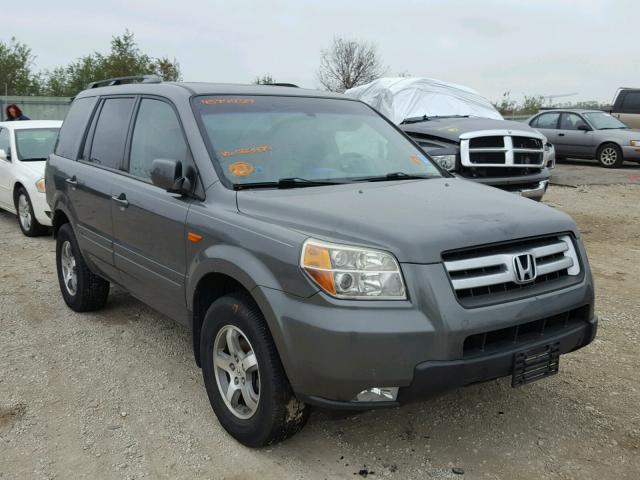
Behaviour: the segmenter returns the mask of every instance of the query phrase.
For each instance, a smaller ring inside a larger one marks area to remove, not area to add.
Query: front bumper
[[[30,198],[31,199],[35,217],[39,224],[46,226],[51,226],[52,224],[50,216],[50,208],[46,200],[46,195],[35,190],[35,187],[34,190],[29,192]]]
[[[294,393],[307,402],[340,408],[366,408],[386,406],[381,402],[368,403],[353,402],[358,393],[373,387],[400,387],[399,402],[425,398],[444,390],[509,374],[513,353],[508,347],[493,353],[491,357],[469,358],[464,352],[465,340],[470,336],[523,324],[579,309],[585,312],[580,322],[583,328],[566,330],[561,332],[562,354],[590,343],[595,331],[595,320],[593,314],[593,286],[587,265],[583,280],[569,288],[503,303],[475,308],[464,308],[455,297],[442,264],[402,264],[410,301],[365,301],[337,300],[320,293],[308,298],[296,297],[277,290],[257,286],[252,292],[266,318]],[[519,344],[518,348],[528,348],[529,344]],[[581,247],[581,258],[587,257]]]
[[[542,172],[534,175],[529,175],[505,177],[489,177],[477,178],[458,175],[461,178],[494,187],[520,195],[524,197],[540,201],[548,188],[550,175],[549,171],[546,167]]]
[[[427,399],[450,390],[511,375],[513,370],[515,354],[524,347],[520,346],[488,355],[465,360],[441,361],[428,361],[420,363],[415,367],[413,380],[409,386],[400,388],[396,401],[357,402],[353,401],[340,402],[319,397],[306,397],[305,401],[312,404],[326,408],[338,409],[359,410],[394,407],[404,404]],[[547,337],[543,340],[528,343],[525,348],[530,349],[558,342],[560,355],[574,351],[587,345],[594,340],[597,330],[598,320],[596,316],[559,335]]]
[[[639,147],[629,146],[624,146],[622,147],[623,153],[623,157],[625,160],[634,161],[640,161],[640,149]]]

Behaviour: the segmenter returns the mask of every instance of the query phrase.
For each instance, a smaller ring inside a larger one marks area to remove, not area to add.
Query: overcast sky
[[[277,80],[314,88],[319,86],[316,76],[320,51],[330,45],[334,35],[374,42],[390,76],[406,71],[413,76],[427,76],[470,86],[493,101],[508,90],[516,99],[525,94],[579,94],[559,101],[590,100],[610,101],[619,86],[640,86],[640,40],[639,36],[640,0],[525,1],[477,0],[458,1],[454,0],[369,0],[363,1],[327,0],[315,2],[300,0],[181,0],[177,2],[163,2],[159,0],[102,0],[98,2],[19,0],[3,5],[1,39],[6,41],[12,36],[29,45],[37,57],[36,68],[43,69],[65,64],[92,51],[108,51],[111,36],[122,33],[127,28],[134,33],[140,47],[149,55],[174,57],[180,62],[184,80],[249,83],[257,76],[269,73]]]

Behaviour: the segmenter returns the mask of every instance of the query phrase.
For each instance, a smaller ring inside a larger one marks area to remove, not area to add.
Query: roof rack
[[[86,88],[89,89],[110,86],[133,83],[161,83],[162,79],[160,76],[153,74],[149,75],[127,76],[120,77],[116,77],[108,79],[92,82],[88,84]]]
[[[262,85],[273,86],[290,87],[299,88],[298,85],[297,85],[290,83],[270,83],[268,84],[264,84]]]

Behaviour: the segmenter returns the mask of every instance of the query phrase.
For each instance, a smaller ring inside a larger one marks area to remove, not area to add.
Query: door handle
[[[120,206],[121,210],[123,210],[129,206],[129,202],[127,201],[126,196],[123,192],[118,196],[113,196],[111,197],[114,202]]]
[[[561,136],[565,136],[565,134],[564,133],[560,133],[557,135]]]
[[[65,183],[69,184],[72,188],[74,190],[77,188],[78,184],[78,182],[75,175],[70,178],[66,178],[65,181]]]

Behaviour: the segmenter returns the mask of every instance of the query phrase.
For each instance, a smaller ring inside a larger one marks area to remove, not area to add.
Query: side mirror
[[[10,154],[6,151],[4,149],[0,149],[0,160],[2,160],[9,161],[11,158]]]
[[[152,162],[151,171],[151,180],[153,184],[171,193],[186,194],[190,193],[192,188],[192,183],[183,173],[182,163],[180,161],[171,159],[157,159]]]
[[[577,130],[583,131],[587,132],[592,130],[591,129],[588,125],[584,124],[580,124],[577,126]]]

